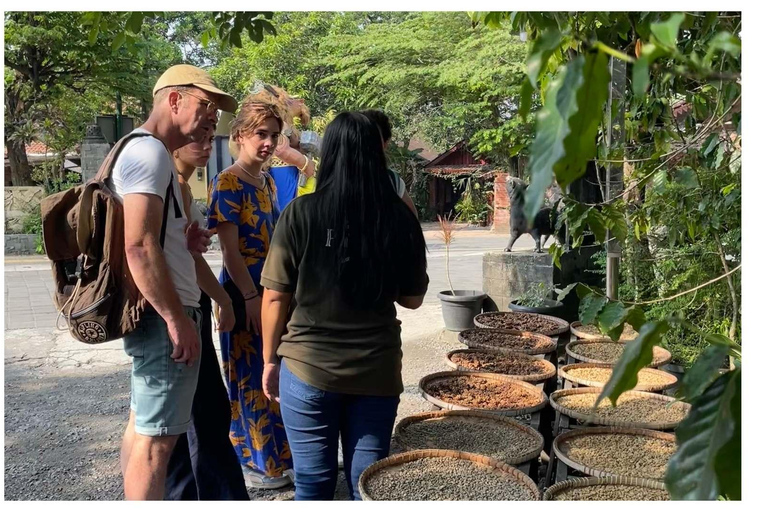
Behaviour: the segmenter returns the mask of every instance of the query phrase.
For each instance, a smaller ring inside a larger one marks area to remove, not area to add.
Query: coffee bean
[[[510,476],[486,466],[466,460],[447,457],[429,457],[398,465],[384,468],[371,475],[365,484],[366,491],[374,500],[385,500],[402,501],[407,500],[422,501],[455,500],[466,501],[535,500],[539,498],[527,487]]]

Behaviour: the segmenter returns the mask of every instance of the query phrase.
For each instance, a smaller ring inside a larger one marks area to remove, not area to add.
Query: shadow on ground
[[[52,372],[44,367],[33,368],[28,362],[5,364],[5,500],[123,500],[123,493],[119,462],[119,448],[129,412],[130,367],[94,368]],[[251,500],[293,500],[293,486],[279,490],[265,491],[250,490]],[[340,470],[335,499],[349,499],[343,475]]]

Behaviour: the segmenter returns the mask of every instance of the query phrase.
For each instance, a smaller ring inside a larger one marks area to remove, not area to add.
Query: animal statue
[[[552,208],[548,207],[542,208],[535,216],[530,230],[524,213],[525,193],[528,185],[520,179],[511,176],[506,178],[506,187],[510,202],[510,237],[504,252],[510,252],[514,243],[523,233],[528,233],[533,237],[535,244],[535,252],[540,253],[548,238],[555,233],[556,220],[552,214]],[[560,242],[564,243],[564,228],[557,234]],[[556,199],[556,204],[560,204],[560,199]],[[558,195],[557,191],[554,195]]]

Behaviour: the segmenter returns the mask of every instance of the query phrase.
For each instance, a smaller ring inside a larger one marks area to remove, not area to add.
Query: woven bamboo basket
[[[539,355],[549,353],[557,349],[557,342],[546,335],[521,331],[505,329],[477,328],[479,329],[468,329],[459,333],[458,340],[470,348],[496,350],[509,353],[522,353],[528,355]],[[519,337],[530,339],[535,339],[541,342],[541,348],[528,349],[522,348],[499,347],[474,341],[467,338],[469,332],[483,330]]]
[[[554,501],[557,495],[569,489],[582,487],[602,485],[624,485],[659,490],[666,490],[665,486],[659,481],[638,478],[616,477],[585,477],[566,480],[555,484],[546,490],[543,497],[544,501]]]
[[[527,452],[515,457],[500,461],[510,465],[521,464],[537,457],[543,449],[544,443],[543,436],[536,430],[511,418],[491,413],[472,410],[443,410],[421,413],[405,417],[396,426],[394,432],[394,438],[400,447],[406,450],[415,450],[434,449],[404,443],[404,430],[409,426],[415,423],[440,418],[446,418],[442,421],[450,421],[449,418],[477,418],[487,422],[493,422],[519,431],[521,436],[527,436],[536,439],[536,446]]]
[[[601,344],[610,344],[624,346],[627,344],[621,342],[603,341],[575,340],[567,344],[565,348],[568,355],[581,362],[593,363],[616,364],[608,361],[593,359],[576,352],[575,348],[582,345]],[[655,346],[653,349],[654,353],[654,358],[648,367],[657,368],[671,361],[672,357],[671,353],[662,347]]]
[[[575,320],[570,326],[571,333],[580,339],[591,341],[613,341],[609,336],[600,334],[593,334],[584,330],[581,322]],[[618,342],[627,342],[635,339],[639,335],[633,328],[629,337],[623,332]]]
[[[559,435],[555,438],[553,446],[558,459],[570,467],[585,474],[597,477],[622,477],[658,480],[654,477],[640,474],[619,474],[593,467],[587,466],[571,458],[570,450],[567,444],[575,438],[592,435],[611,434],[626,434],[646,437],[665,440],[675,444],[675,436],[674,434],[645,429],[617,427],[592,427],[587,428],[576,429]]]
[[[676,428],[680,422],[636,422],[615,420],[610,418],[601,417],[597,415],[585,414],[572,409],[567,408],[559,404],[558,400],[565,396],[579,394],[592,394],[599,395],[603,388],[589,387],[582,388],[562,389],[553,392],[550,396],[550,403],[555,410],[569,417],[589,423],[599,425],[633,428],[656,430],[670,430]],[[620,396],[639,396],[648,398],[659,401],[661,406],[665,406],[678,400],[673,397],[652,393],[637,391],[626,391]],[[690,404],[684,403],[686,409],[690,412]]]
[[[511,376],[516,380],[527,382],[536,383],[544,381],[556,375],[556,369],[554,365],[548,361],[519,353],[511,354],[497,350],[483,349],[461,349],[448,352],[445,359],[448,366],[456,370],[470,372],[493,373],[498,372],[485,372],[482,370],[477,370],[461,366],[450,358],[455,354],[483,353],[514,357],[544,365],[546,369],[543,373],[526,375],[506,374],[499,374]]]
[[[582,386],[602,388],[605,383],[600,381],[593,381],[579,378],[572,375],[569,370],[584,368],[601,368],[612,369],[613,365],[606,363],[576,363],[562,366],[558,370],[558,375],[564,379]],[[656,385],[637,385],[633,390],[658,393],[673,387],[677,384],[678,380],[675,376],[670,373],[658,369],[650,368],[643,368],[640,373],[651,373],[665,379],[665,383]]]
[[[509,376],[497,374],[488,373],[457,371],[445,371],[427,375],[419,381],[419,389],[423,397],[428,401],[441,409],[454,410],[468,410],[484,412],[513,417],[534,413],[545,407],[547,402],[547,395],[541,390],[535,386],[529,383],[517,380]],[[479,378],[504,382],[530,391],[534,394],[540,396],[540,402],[533,406],[525,408],[515,409],[487,409],[473,408],[456,404],[445,402],[429,394],[426,390],[428,383],[437,380],[449,378],[454,378],[459,376],[466,376],[474,379]]]
[[[424,458],[450,458],[467,460],[493,471],[507,475],[522,487],[530,492],[530,500],[539,501],[541,495],[536,483],[521,471],[509,465],[499,461],[482,455],[451,450],[415,450],[391,456],[376,462],[364,470],[360,476],[358,485],[361,497],[364,501],[376,501],[368,492],[366,486],[371,477],[377,472],[387,468]]]
[[[507,311],[505,312],[495,312],[481,313],[474,318],[474,322],[477,327],[484,328],[494,328],[491,326],[483,323],[484,319],[490,318],[496,316],[509,315],[513,316],[522,314],[529,315],[535,315],[556,323],[558,327],[552,330],[546,331],[532,331],[549,336],[557,336],[568,331],[570,327],[568,322],[560,318],[552,316],[532,313],[522,313]]]

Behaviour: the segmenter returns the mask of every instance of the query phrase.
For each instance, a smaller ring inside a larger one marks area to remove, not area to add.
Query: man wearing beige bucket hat
[[[149,303],[136,329],[124,338],[125,351],[133,360],[131,380],[131,411],[121,450],[121,465],[126,499],[163,499],[168,461],[178,437],[188,430],[199,369],[200,331],[199,290],[191,251],[204,252],[209,242],[209,233],[195,223],[189,227],[181,205],[182,197],[171,152],[194,141],[200,141],[216,125],[219,109],[234,111],[238,105],[233,97],[220,90],[206,71],[189,65],[179,65],[169,68],[158,80],[153,91],[153,109],[147,121],[132,133],[116,160],[108,184],[124,203],[125,253],[132,276],[139,290]]]

